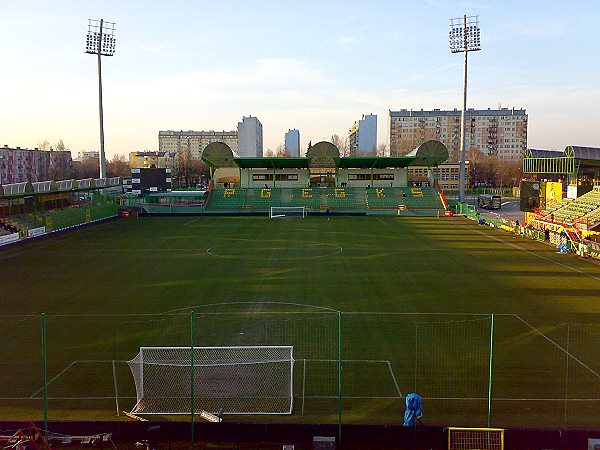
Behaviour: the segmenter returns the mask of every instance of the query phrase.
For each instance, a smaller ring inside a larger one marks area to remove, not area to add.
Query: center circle
[[[316,242],[304,242],[281,240],[264,240],[262,241],[240,241],[217,245],[207,249],[207,253],[213,256],[225,258],[240,259],[283,260],[320,258],[322,257],[333,256],[342,252],[343,248],[335,244],[322,243]]]

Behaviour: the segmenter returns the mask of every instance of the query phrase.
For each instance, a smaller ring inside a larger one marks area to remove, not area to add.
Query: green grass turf
[[[196,310],[196,345],[294,345],[295,363],[293,416],[238,416],[231,420],[294,422],[336,422],[338,418],[337,387],[338,313],[302,305],[341,310],[343,416],[344,423],[401,423],[404,408],[400,393],[419,392],[425,399],[426,424],[486,425],[491,312],[495,314],[492,424],[497,426],[600,427],[600,358],[596,349],[600,336],[600,266],[569,255],[558,255],[552,247],[523,239],[462,219],[384,217],[313,217],[291,220],[270,220],[264,217],[173,217],[118,220],[0,251],[0,360],[0,418],[40,418],[42,414],[42,387],[40,313],[47,314],[49,401],[50,419],[115,419],[113,359],[122,410],[132,408],[135,394],[131,375],[124,361],[134,357],[140,346],[184,346],[190,343],[190,310]]]

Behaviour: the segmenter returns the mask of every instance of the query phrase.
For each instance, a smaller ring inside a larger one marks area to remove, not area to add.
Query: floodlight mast
[[[450,49],[452,53],[464,52],[463,92],[463,102],[461,118],[461,135],[460,158],[459,197],[459,202],[464,203],[466,200],[465,196],[466,176],[466,136],[467,102],[467,82],[468,52],[481,50],[480,39],[480,29],[478,23],[478,16],[467,16],[465,15],[461,18],[451,18],[449,37]]]
[[[99,92],[99,111],[100,133],[100,149],[99,158],[100,178],[107,178],[104,139],[103,111],[102,88],[101,63],[101,56],[113,56],[115,49],[115,39],[114,35],[115,27],[115,23],[110,22],[106,22],[102,19],[98,20],[89,19],[86,46],[86,54],[97,54]]]

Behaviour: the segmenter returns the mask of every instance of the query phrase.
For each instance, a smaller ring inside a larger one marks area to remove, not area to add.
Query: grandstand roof
[[[548,158],[563,157],[565,152],[555,150],[531,149],[526,149],[524,156],[530,158]]]
[[[378,156],[362,156],[340,157],[336,146],[328,142],[321,142],[311,147],[308,152],[307,157],[238,157],[226,145],[221,143],[209,152],[205,149],[201,159],[213,167],[226,167],[237,166],[244,169],[307,169],[311,167],[365,168],[385,168],[415,166],[436,166],[446,161],[449,156],[446,146],[439,141],[431,140],[425,142],[405,156],[382,157]]]
[[[344,157],[340,158],[336,166],[340,168],[381,168],[404,167],[410,165],[415,159],[415,157],[402,156],[398,157],[380,157],[374,156],[372,157]]]
[[[523,169],[524,173],[543,173],[566,174],[572,176],[578,173],[580,168],[597,168],[600,164],[600,148],[577,146],[567,146],[564,151],[557,151],[533,149],[527,149],[524,154],[523,163]]]
[[[233,160],[238,166],[238,167],[247,169],[252,168],[264,168],[274,169],[297,168],[308,168],[310,159],[302,157],[238,157]]]
[[[0,196],[4,198],[11,197],[23,197],[27,195],[32,195],[45,194],[53,192],[72,192],[92,190],[102,187],[106,188],[119,186],[122,180],[118,177],[107,178],[76,180],[47,181],[37,182],[23,182],[4,185],[0,185]]]
[[[564,156],[571,156],[577,159],[592,161],[596,161],[600,162],[600,148],[589,147],[577,146],[567,146],[564,152]]]

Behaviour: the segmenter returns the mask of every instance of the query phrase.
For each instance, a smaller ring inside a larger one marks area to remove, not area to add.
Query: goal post
[[[293,414],[293,378],[294,362],[292,346],[228,346],[224,347],[193,347],[194,371],[191,365],[191,347],[141,347],[137,356],[128,362],[136,388],[136,402],[131,414],[190,414],[192,394],[194,399],[194,412],[199,414],[203,411],[228,414]],[[190,382],[193,373],[193,394]]]
[[[504,450],[504,429],[496,428],[476,428],[454,427],[448,427],[448,450]]]
[[[305,207],[302,206],[298,207],[279,207],[274,206],[270,207],[269,218],[305,218],[306,214]]]

